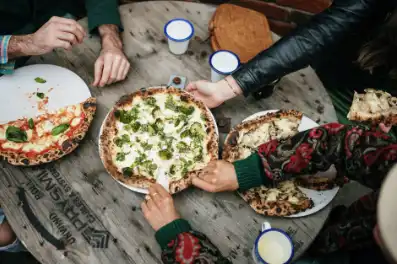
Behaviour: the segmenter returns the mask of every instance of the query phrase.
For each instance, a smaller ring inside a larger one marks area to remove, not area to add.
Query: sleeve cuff
[[[186,220],[182,219],[177,219],[161,228],[156,232],[155,237],[157,241],[162,249],[166,248],[168,243],[172,240],[173,240],[180,234],[185,232],[189,232],[192,229],[190,225]]]
[[[114,25],[118,26],[120,32],[122,32],[125,30],[122,26],[121,20],[119,15],[118,10],[114,13],[110,14],[106,14],[106,17],[98,15],[92,15],[92,19],[90,15],[89,17],[88,24],[90,34],[98,34],[98,28],[99,26],[107,24]]]
[[[7,36],[0,36],[0,64],[6,64],[8,61],[8,56],[7,51],[9,42],[11,37],[10,35],[5,35]]]
[[[15,66],[15,61],[9,61],[5,64],[0,64],[0,75],[5,74],[3,75],[12,74],[14,72]]]
[[[240,191],[244,191],[251,188],[260,186],[260,185],[264,184],[264,180],[265,176],[261,159],[257,153],[255,153],[245,159],[239,160],[233,163],[237,176]]]

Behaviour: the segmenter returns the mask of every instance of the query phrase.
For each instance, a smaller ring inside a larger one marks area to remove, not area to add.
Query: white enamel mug
[[[236,71],[240,66],[240,61],[238,56],[234,53],[230,51],[226,50],[220,50],[215,52],[211,55],[209,59],[209,63],[211,68],[211,81],[213,82],[217,82],[221,80],[228,75],[229,75]]]
[[[164,33],[168,39],[168,43],[170,51],[174,54],[179,55],[183,54],[187,51],[189,44],[190,40],[194,34],[194,28],[193,24],[189,21],[185,19],[180,18],[176,18],[169,21],[165,24],[164,29]]]
[[[271,227],[270,223],[264,222],[262,225],[262,231],[257,238],[255,242],[252,254],[254,259],[255,263],[260,264],[285,264],[290,263],[294,255],[294,249],[292,240],[288,234],[282,230]]]

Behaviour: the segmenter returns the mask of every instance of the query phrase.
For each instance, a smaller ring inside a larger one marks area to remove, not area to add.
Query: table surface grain
[[[0,203],[15,232],[34,256],[44,264],[69,263],[121,264],[128,263],[148,264],[160,263],[160,249],[155,240],[153,230],[144,219],[140,209],[143,196],[122,187],[107,174],[98,155],[98,132],[104,117],[119,97],[141,88],[167,83],[170,75],[175,74],[186,76],[189,80],[210,79],[210,69],[208,65],[208,56],[211,52],[208,40],[208,21],[215,10],[215,6],[193,3],[158,1],[127,4],[120,7],[124,29],[123,36],[126,54],[132,63],[132,69],[126,81],[104,88],[89,87],[98,101],[97,115],[86,138],[75,152],[57,162],[35,168],[16,168],[1,162],[0,173]],[[204,233],[235,263],[252,263],[251,250],[263,220],[269,220],[273,226],[286,230],[293,238],[297,256],[301,255],[308,247],[320,230],[330,211],[330,206],[311,216],[295,219],[271,218],[256,214],[243,200],[233,193],[212,194],[191,188],[175,196],[176,207],[184,218],[190,221],[194,228]],[[250,97],[233,99],[214,111],[215,116],[230,117],[234,126],[253,113],[269,109],[297,109],[319,123],[335,121],[336,115],[328,95],[312,69],[307,68],[283,78],[270,98],[257,101]],[[44,63],[58,65],[74,71],[89,84],[93,82],[94,64],[100,50],[100,42],[97,37],[91,36],[71,51],[58,50],[46,55],[30,59],[29,64]],[[163,32],[164,22],[176,17],[183,17],[193,22],[196,33],[187,54],[178,56],[170,54]],[[57,250],[40,235],[26,217],[17,195],[18,187],[25,188],[28,202],[39,221],[52,235],[67,242],[66,250]],[[87,18],[80,22],[87,29]],[[221,143],[225,135],[221,135]]]

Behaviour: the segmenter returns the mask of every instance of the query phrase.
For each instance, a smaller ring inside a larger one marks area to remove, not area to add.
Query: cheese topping
[[[31,126],[29,119],[23,119],[8,123],[0,126],[0,145],[2,149],[17,150],[24,152],[30,152],[40,153],[54,146],[59,147],[68,137],[64,134],[71,128],[67,128],[63,131],[58,131],[59,135],[53,135],[53,131],[58,126],[66,124],[74,128],[78,127],[82,122],[81,116],[82,112],[81,105],[79,104],[59,109],[55,112],[42,115],[32,119],[33,129]],[[7,128],[11,126],[21,131],[26,134],[26,142],[14,142],[13,139],[7,139]]]
[[[202,111],[196,106],[192,104],[188,104],[180,100],[179,96],[167,94],[157,94],[147,98],[134,98],[132,105],[125,106],[117,112],[118,117],[116,123],[117,133],[112,150],[112,156],[114,164],[118,167],[119,171],[124,173],[127,177],[133,174],[142,175],[149,178],[156,178],[160,167],[165,171],[168,177],[177,180],[182,178],[187,172],[203,168],[209,161],[210,157],[208,156],[207,147],[208,140],[206,132],[206,123],[202,117]]]

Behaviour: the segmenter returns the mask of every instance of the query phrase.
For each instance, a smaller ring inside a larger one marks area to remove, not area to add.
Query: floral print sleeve
[[[176,238],[172,240],[162,252],[162,260],[164,264],[176,264],[174,263],[183,264],[203,263],[208,264],[227,264],[231,263],[226,257],[225,259],[215,245],[213,245],[206,236],[198,232],[194,231],[187,232],[178,234]]]
[[[183,219],[178,219],[163,227],[156,232],[156,239],[162,249],[162,260],[164,264],[192,264],[196,263],[211,264],[227,264],[231,263],[227,258],[223,257],[221,253],[215,245],[203,234],[192,230],[192,229],[187,221]]]
[[[327,171],[333,164],[337,170],[337,178],[341,184],[345,176],[352,180],[356,180],[362,184],[374,189],[379,188],[384,177],[389,168],[397,161],[397,144],[393,139],[383,132],[372,130],[362,126],[356,126],[344,125],[336,123],[331,123],[310,130],[299,133],[290,139],[283,142],[275,140],[265,143],[258,148],[258,153],[264,168],[264,175],[263,180],[265,184],[271,184],[275,182],[286,180],[294,176],[306,174],[313,174],[319,171]]]

